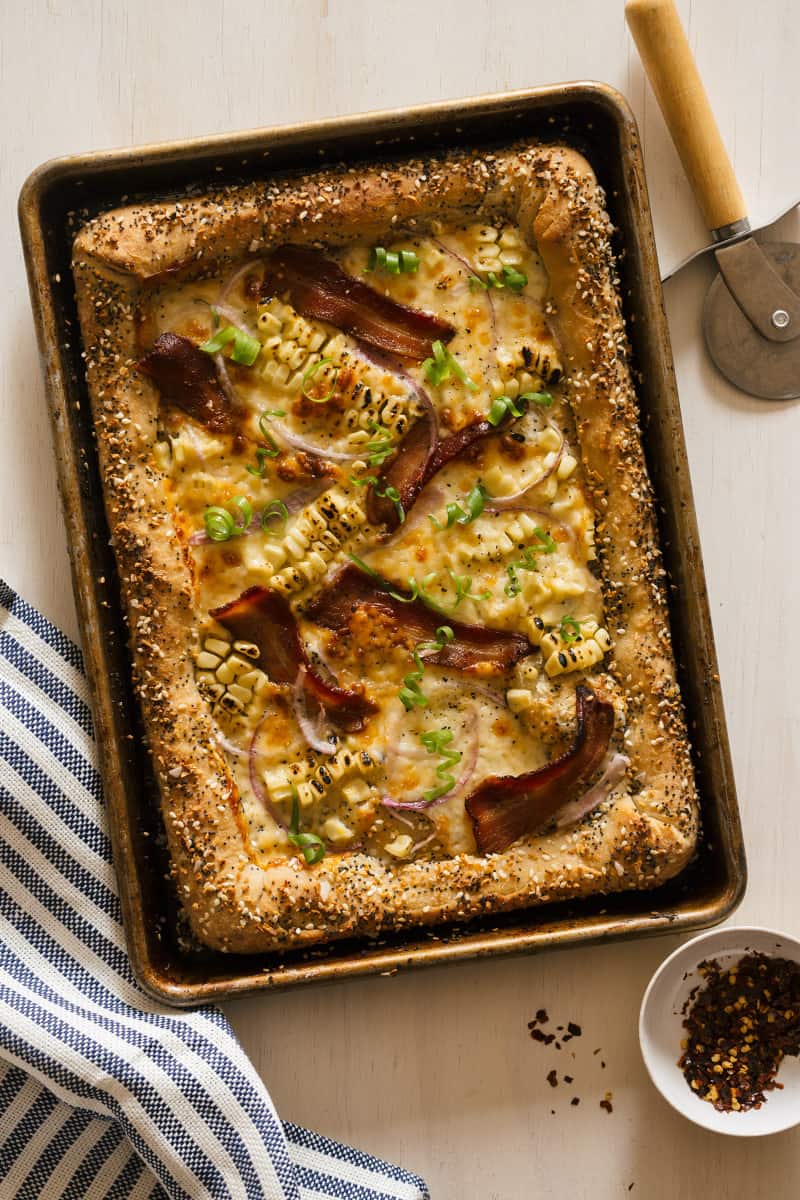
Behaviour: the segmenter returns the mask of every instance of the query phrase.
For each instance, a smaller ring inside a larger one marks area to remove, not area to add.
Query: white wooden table
[[[14,216],[15,195],[30,169],[52,155],[580,78],[606,79],[627,94],[641,123],[659,242],[665,262],[702,240],[702,227],[624,25],[622,0],[293,0],[247,3],[224,0],[25,0],[0,0],[0,107],[2,122],[0,289],[0,574],[73,636],[77,635],[38,364]],[[614,1197],[661,1197],[797,1196],[800,1176],[800,1130],[753,1143],[706,1135],[673,1113],[652,1089],[639,1057],[635,1022],[641,993],[654,967],[676,943],[675,938],[463,966],[230,1003],[228,1013],[284,1116],[403,1163],[427,1176],[436,1200]],[[800,751],[798,517],[799,407],[751,401],[724,384],[704,355],[699,312],[713,269],[701,261],[667,284],[666,293],[748,850],[751,884],[735,920],[800,931]],[[800,19],[795,1],[684,0],[679,4],[752,209],[766,215],[799,191],[798,142]],[[560,1022],[578,1021],[585,1035],[559,1054],[530,1041],[525,1024],[542,1005]],[[548,1087],[545,1077],[552,1066],[575,1077],[574,1089]],[[800,241],[800,217],[793,215],[780,231]],[[606,1090],[613,1091],[613,1115],[598,1107]]]

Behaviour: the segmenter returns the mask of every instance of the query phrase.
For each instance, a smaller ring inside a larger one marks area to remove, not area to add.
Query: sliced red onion
[[[215,735],[217,740],[221,747],[231,756],[237,758],[249,758],[248,751],[232,742],[224,736],[221,730],[215,729]]]
[[[268,422],[270,428],[280,440],[294,449],[302,451],[315,457],[338,462],[351,462],[361,457],[359,453],[347,452],[336,450],[326,445],[320,445],[290,431],[282,423],[274,421]]]
[[[548,427],[554,429],[561,439],[559,448],[551,465],[536,479],[526,484],[524,488],[514,493],[501,497],[493,498],[489,511],[500,512],[514,508],[533,490],[548,480],[558,468],[564,455],[566,444],[566,439],[556,425],[551,422],[547,422]]]
[[[301,665],[292,693],[292,705],[298,725],[305,740],[310,747],[320,753],[331,755],[336,751],[338,740],[330,729],[325,737],[323,711],[320,705],[318,720],[314,722],[308,716],[305,700],[305,684],[307,673],[306,667]]]
[[[434,829],[434,832],[424,839],[418,842],[413,844],[409,852],[410,855],[415,854],[436,839],[438,831]]]
[[[230,378],[225,358],[220,351],[212,356],[223,392],[230,403],[235,410],[241,410],[243,403]]]
[[[624,755],[615,753],[609,761],[600,779],[583,795],[568,803],[562,808],[554,825],[554,829],[560,829],[579,821],[606,800],[613,789],[623,778],[631,761]]]

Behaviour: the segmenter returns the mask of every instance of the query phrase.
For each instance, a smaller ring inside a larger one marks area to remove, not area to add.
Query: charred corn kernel
[[[230,643],[219,638],[207,638],[204,642],[204,649],[209,652],[222,658],[226,657],[229,653],[231,649]]]
[[[545,661],[544,666],[545,672],[550,678],[579,669],[585,670],[601,661],[605,652],[595,638],[591,638],[566,645],[551,654]]]
[[[477,227],[474,231],[474,236],[477,243],[490,243],[497,242],[499,235],[499,231],[494,227],[488,225]]]
[[[354,831],[349,828],[339,817],[334,816],[327,818],[322,827],[322,834],[328,840],[335,843],[341,843],[352,839],[354,835]]]
[[[528,640],[534,645],[539,645],[546,631],[545,622],[541,616],[535,614],[530,616],[527,622],[527,631]],[[530,660],[523,660],[527,662]]]
[[[199,670],[208,671],[214,671],[219,665],[221,660],[218,655],[205,651],[201,651],[196,658],[196,666]]]
[[[400,834],[395,839],[384,846],[384,850],[389,854],[398,859],[403,859],[408,857],[411,851],[414,842],[409,834]]]
[[[258,659],[260,656],[260,650],[258,646],[253,643],[244,641],[236,641],[233,643],[235,652],[250,659]]]
[[[238,681],[228,685],[227,694],[232,696],[239,701],[245,706],[249,705],[252,699],[252,692],[249,688],[243,687]]]
[[[227,690],[219,699],[218,704],[222,709],[231,713],[239,713],[244,711],[245,705]]]
[[[521,689],[509,689],[506,694],[506,699],[508,706],[512,712],[517,713],[521,712],[530,707],[533,702],[533,698],[532,694],[529,690],[520,688]]]

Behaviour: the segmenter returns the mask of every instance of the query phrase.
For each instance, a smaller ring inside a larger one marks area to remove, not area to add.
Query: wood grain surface
[[[27,173],[45,158],[66,153],[580,78],[605,79],[626,93],[641,124],[662,264],[666,267],[703,242],[703,226],[626,29],[622,0],[405,0],[263,0],[252,5],[224,0],[25,0],[0,0],[0,99],[2,103],[0,428],[0,575],[77,637],[43,396],[14,213],[15,198]],[[706,1134],[672,1112],[651,1087],[641,1062],[635,1031],[639,1000],[652,971],[677,941],[670,938],[431,971],[231,1003],[227,1011],[284,1116],[398,1161],[427,1175],[435,1200],[590,1200],[758,1196],[791,1200],[800,1187],[800,1130],[752,1143]],[[719,377],[702,348],[699,314],[714,267],[704,259],[668,282],[666,293],[750,864],[749,892],[734,920],[800,932],[800,752],[798,495],[799,407],[744,398]],[[678,6],[753,217],[765,216],[800,192],[796,114],[800,109],[800,16],[794,0],[770,0],[756,9],[744,0],[683,0]],[[559,1051],[532,1042],[525,1026],[541,1006],[558,1025],[576,1021],[584,1033]],[[783,221],[777,235],[800,240],[800,216]],[[575,1080],[552,1089],[545,1078],[551,1067]],[[612,1114],[598,1105],[612,1091]]]

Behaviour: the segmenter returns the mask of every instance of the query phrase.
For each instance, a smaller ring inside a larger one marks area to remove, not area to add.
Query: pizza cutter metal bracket
[[[736,386],[760,398],[780,400],[800,398],[800,246],[790,243],[758,243],[752,234],[747,209],[674,4],[674,0],[626,0],[626,16],[647,73],[711,234],[721,275],[712,283],[704,307],[704,330],[710,355],[721,372]]]

